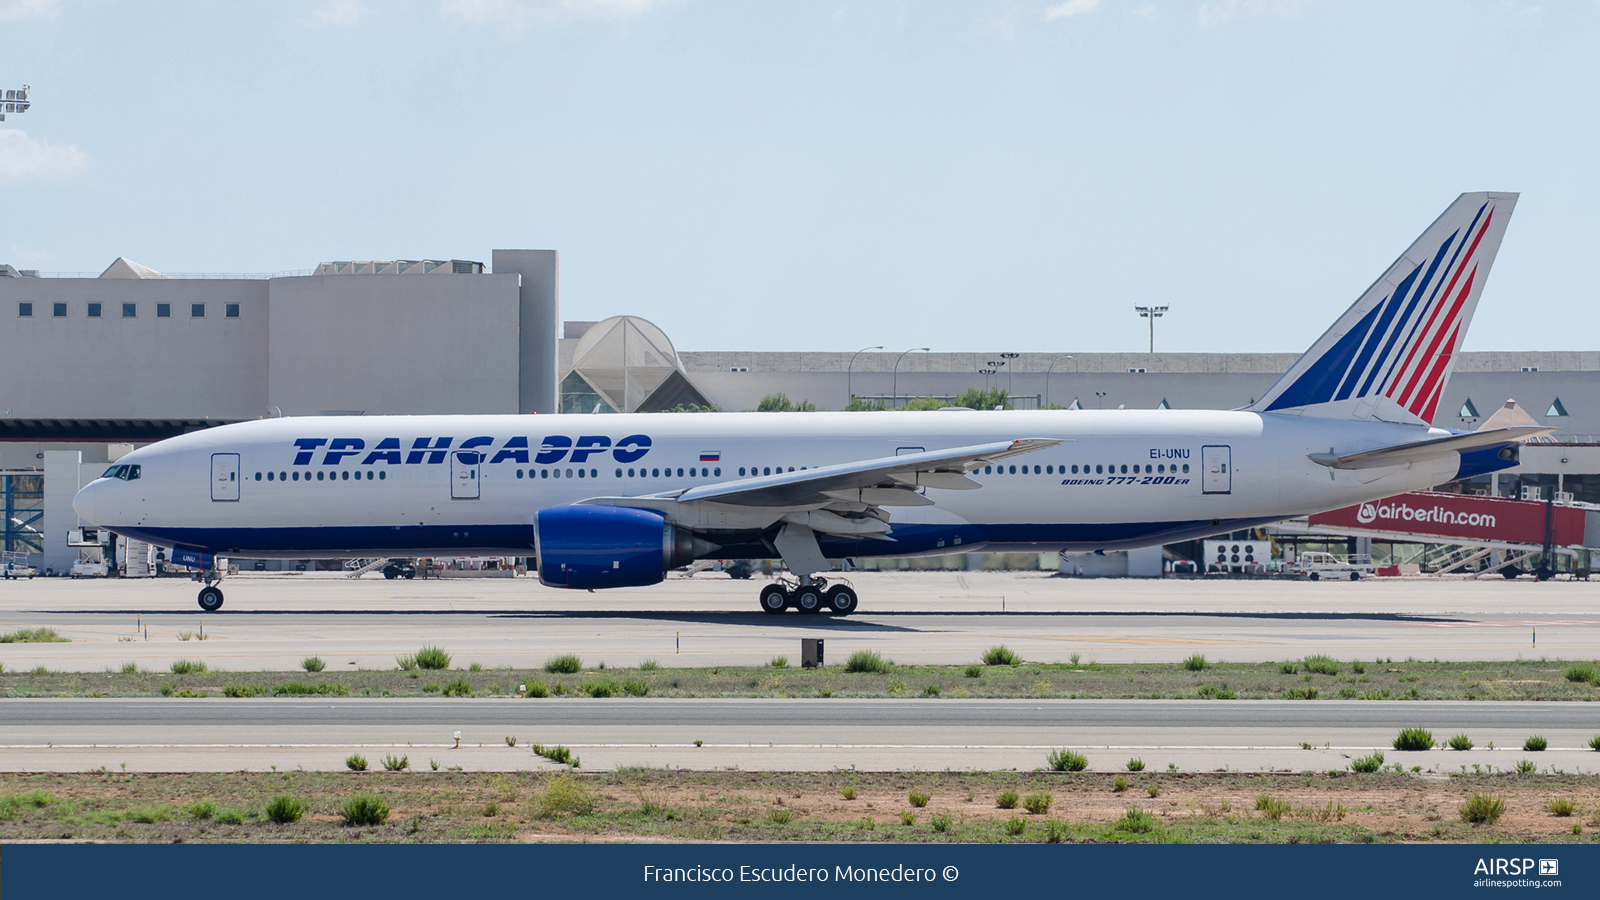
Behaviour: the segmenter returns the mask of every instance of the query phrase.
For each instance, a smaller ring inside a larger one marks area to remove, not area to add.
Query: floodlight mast
[[[1164,315],[1169,309],[1168,305],[1152,306],[1144,306],[1136,305],[1134,308],[1140,317],[1148,318],[1150,327],[1149,352],[1153,354],[1153,338],[1154,320]]]
[[[5,113],[25,113],[31,105],[28,96],[32,86],[23,85],[21,89],[5,89],[4,94],[4,100],[0,104],[0,122],[5,121]]]

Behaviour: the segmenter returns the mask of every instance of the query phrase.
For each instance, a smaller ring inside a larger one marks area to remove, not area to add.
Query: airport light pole
[[[1144,306],[1136,305],[1134,308],[1140,317],[1149,319],[1150,335],[1149,352],[1153,354],[1153,332],[1155,319],[1163,316],[1169,309],[1168,305],[1152,306]]]
[[[920,348],[912,348],[900,354],[896,361],[893,376],[893,397],[896,403],[898,403],[898,389],[897,385],[898,367],[904,356],[912,352],[925,351],[930,351],[930,347],[924,347]]]
[[[1097,402],[1098,408],[1103,410],[1103,401],[1108,392],[1103,391],[1096,391],[1094,392],[1097,397]]]
[[[881,345],[869,347],[859,350],[853,355],[847,368],[847,407],[854,399],[852,383],[853,365],[857,357],[862,353],[871,350],[881,350],[885,348]]]
[[[981,368],[977,370],[979,374],[985,375],[985,384],[984,391],[987,396],[989,388],[989,376],[996,374],[997,370],[993,368]]]
[[[4,101],[0,103],[0,122],[5,121],[5,113],[25,113],[31,105],[28,96],[31,89],[30,85],[23,85],[20,90],[8,89],[3,91]]]
[[[1053,359],[1047,369],[1044,397],[1044,406],[1049,407],[1048,398],[1049,394],[1050,376],[1056,363],[1064,359],[1075,359],[1071,354]]]
[[[1014,397],[1014,376],[1015,366],[1011,365],[1007,370],[1008,374],[1008,399]],[[999,355],[1009,362],[1013,361],[1021,355],[1015,352],[1004,352]]]

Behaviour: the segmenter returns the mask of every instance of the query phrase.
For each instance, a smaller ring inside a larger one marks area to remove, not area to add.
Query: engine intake
[[[651,510],[599,505],[577,505],[546,508],[536,514],[535,531],[540,581],[547,586],[580,589],[654,585],[663,580],[665,572],[717,550],[718,546],[666,521],[661,514]]]

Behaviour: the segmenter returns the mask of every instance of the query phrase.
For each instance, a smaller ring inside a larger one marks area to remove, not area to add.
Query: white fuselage
[[[1000,441],[1040,438],[1062,442],[970,473],[979,490],[923,490],[933,505],[892,509],[890,540],[823,540],[827,556],[900,556],[977,550],[1129,548],[1196,538],[1427,487],[1456,479],[1460,465],[1456,453],[1382,469],[1336,470],[1311,461],[1307,454],[1393,445],[1448,433],[1424,427],[1254,412],[1252,411],[987,411],[285,418],[228,425],[152,444],[123,457],[116,465],[138,466],[138,479],[101,478],[82,489],[74,504],[80,516],[96,525],[166,546],[250,558],[533,554],[533,518],[540,509],[604,497],[637,497],[785,471]],[[719,557],[772,556],[755,531],[715,534]]]

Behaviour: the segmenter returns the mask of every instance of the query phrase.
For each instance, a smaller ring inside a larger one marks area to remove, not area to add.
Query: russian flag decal
[[[701,451],[699,457],[699,461],[704,462],[713,462],[720,461],[720,451]]]

